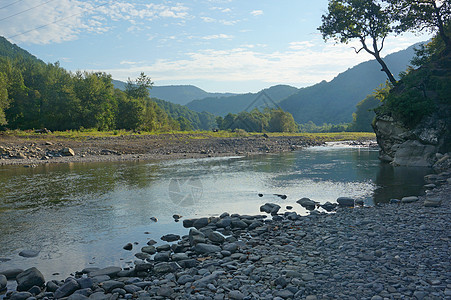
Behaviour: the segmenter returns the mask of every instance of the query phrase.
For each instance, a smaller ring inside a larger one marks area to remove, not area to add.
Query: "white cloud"
[[[102,2],[74,0],[60,0],[41,6],[35,7],[34,0],[25,0],[0,11],[0,16],[7,16],[24,11],[30,7],[35,8],[24,13],[19,14],[7,19],[8,26],[0,26],[0,35],[4,36],[14,42],[24,42],[38,44],[58,43],[77,39],[82,32],[89,32],[99,34],[112,30],[111,22],[127,21],[133,25],[127,31],[135,31],[139,29],[136,25],[138,20],[149,22],[158,19],[171,19],[184,20],[190,18],[189,8],[179,2],[173,5],[167,4],[153,4],[141,5],[134,3],[113,1],[109,2]]]
[[[212,23],[216,21],[214,18],[208,17],[201,17],[202,20],[207,23]]]
[[[217,39],[232,39],[233,37],[232,35],[222,34],[214,34],[216,35],[211,35],[202,37],[202,39],[206,40]]]
[[[250,14],[254,16],[256,16],[263,15],[263,11],[261,10],[255,10],[250,13]]]

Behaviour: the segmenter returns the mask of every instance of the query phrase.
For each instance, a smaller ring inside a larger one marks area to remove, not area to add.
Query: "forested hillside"
[[[167,101],[155,98],[151,99],[156,103],[168,113],[170,117],[178,121],[182,130],[209,130],[217,127],[216,116],[210,113],[206,112],[196,112],[189,109],[185,106],[179,104],[175,104]]]
[[[225,116],[229,113],[238,113],[242,111],[250,111],[255,108],[259,108],[262,109],[266,107],[272,108],[277,107],[278,102],[297,92],[299,90],[295,87],[284,85],[277,85],[261,91],[257,93],[251,93],[243,94],[227,97],[210,97],[199,100],[195,100],[187,104],[186,106],[191,109],[198,112],[205,111],[221,116]],[[261,92],[264,92],[266,96],[260,97]]]
[[[0,125],[13,129],[26,129],[47,128],[51,130],[61,130],[91,128],[102,130],[120,129],[159,130],[179,129],[180,125],[173,119],[149,97],[148,88],[151,82],[144,74],[134,82],[127,85],[125,92],[114,88],[110,74],[96,72],[83,72],[71,73],[60,67],[58,63],[46,64],[25,51],[1,38],[0,46]]]

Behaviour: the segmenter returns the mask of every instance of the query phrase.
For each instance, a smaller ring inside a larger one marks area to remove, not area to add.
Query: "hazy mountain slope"
[[[168,86],[154,86],[150,89],[150,93],[151,97],[153,97],[174,103],[184,105],[195,99],[201,99],[209,97],[225,97],[235,95],[232,93],[210,93],[203,90],[197,87],[190,85],[172,85]],[[115,87],[124,91],[126,83],[118,80],[112,80]]]
[[[295,94],[280,102],[280,106],[292,114],[296,122],[301,123],[305,123],[312,121],[319,125],[326,123],[331,123],[335,124],[352,121],[352,114],[356,108],[356,104],[374,91],[380,84],[385,83],[386,79],[385,73],[380,71],[380,65],[374,60],[362,63],[340,74],[329,82],[324,81],[312,86],[301,89]],[[414,55],[414,45],[407,49],[388,55],[385,60],[393,74],[398,75],[400,72],[405,71],[411,59]]]
[[[185,106],[178,104],[171,103],[171,102],[155,98],[151,98],[155,102],[168,113],[169,116],[176,120],[180,117],[183,117],[187,119],[195,130],[201,129],[202,130],[209,130],[217,127],[216,122],[216,116],[210,113],[206,112],[196,112],[189,109]]]
[[[272,107],[276,106],[276,103],[283,99],[284,99],[298,91],[298,89],[294,87],[286,85],[277,85],[264,90],[265,96],[259,98],[259,93],[250,93],[218,98],[219,97],[210,97],[199,100],[195,100],[187,104],[186,106],[191,109],[199,112],[204,111],[223,116],[229,113],[237,113],[245,110],[249,111],[256,107],[260,107],[260,108],[268,106]]]

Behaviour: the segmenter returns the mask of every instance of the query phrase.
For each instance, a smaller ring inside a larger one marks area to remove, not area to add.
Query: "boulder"
[[[320,206],[328,212],[330,212],[336,209],[337,205],[336,203],[327,202]]]
[[[107,275],[107,276],[112,277],[116,276],[116,274],[122,270],[120,267],[116,267],[112,266],[111,267],[107,267],[102,269],[96,270],[92,272],[89,273],[89,276],[92,277]]]
[[[0,271],[0,275],[5,275],[8,280],[15,280],[17,275],[25,271],[21,269],[7,269],[9,270]]]
[[[7,279],[5,275],[0,275],[0,292],[6,290],[7,284]]]
[[[35,257],[39,255],[40,251],[36,250],[22,250],[19,254],[19,256],[26,257],[26,258],[30,258]]]
[[[266,203],[260,207],[260,211],[263,212],[269,213],[269,214],[273,215],[277,214],[279,210],[281,207],[279,205],[272,203]]]
[[[168,242],[172,242],[176,241],[180,239],[180,236],[175,234],[168,234],[163,236],[162,235],[161,240]]]
[[[316,207],[316,202],[308,198],[302,198],[296,201],[296,202],[308,210],[314,210]]]
[[[41,287],[45,284],[45,280],[44,277],[40,271],[34,267],[32,267],[17,275],[16,279],[17,283],[17,290],[20,291],[27,291],[34,286],[38,286]]]
[[[345,197],[339,197],[337,200],[338,205],[341,207],[354,207],[354,202],[355,202],[353,198]]]
[[[408,197],[404,197],[401,199],[401,203],[411,203],[415,202],[419,200],[418,197],[414,196],[410,196]]]
[[[69,296],[79,289],[80,287],[79,283],[74,279],[72,278],[68,278],[63,285],[62,285],[55,291],[54,296],[57,299]]]
[[[221,251],[222,250],[221,247],[215,245],[200,243],[194,247],[194,251],[199,254],[203,254],[216,253]]]
[[[66,147],[67,148],[63,148],[61,151],[61,154],[64,156],[75,156],[75,153],[73,149]]]

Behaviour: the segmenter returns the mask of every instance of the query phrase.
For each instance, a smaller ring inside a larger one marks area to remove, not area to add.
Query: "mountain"
[[[33,61],[41,63],[45,63],[41,60],[40,60],[25,50],[16,45],[11,43],[5,38],[1,36],[0,37],[0,57],[6,57],[12,59],[21,59]]]
[[[192,85],[171,85],[169,86],[154,86],[150,89],[150,93],[151,97],[157,98],[177,104],[185,105],[193,100],[197,99],[201,99],[209,97],[226,97],[234,95],[233,93],[210,93]],[[125,89],[126,83],[118,80],[113,80],[113,83],[116,88],[123,90]]]
[[[292,95],[298,91],[298,89],[294,87],[286,85],[278,85],[265,89],[257,93],[252,93],[242,94],[226,97],[210,97],[199,100],[195,100],[185,105],[192,110],[200,112],[205,111],[218,115],[224,116],[230,113],[237,113],[243,111],[249,111],[256,107],[258,108],[271,107],[271,108],[276,107],[278,102]]]
[[[306,123],[311,121],[318,125],[325,123],[330,123],[335,124],[352,122],[352,113],[356,110],[356,105],[368,95],[372,93],[379,85],[385,83],[386,79],[385,73],[380,71],[381,67],[374,59],[355,66],[340,74],[329,82],[323,81],[315,85],[301,89],[296,93],[283,100],[279,104],[283,109],[291,113],[297,123]],[[414,47],[419,46],[417,44],[404,50],[388,55],[384,59],[393,74],[398,74],[405,71],[414,55]]]
[[[190,122],[193,129],[196,130],[210,130],[217,127],[216,120],[216,116],[210,113],[206,112],[196,112],[189,109],[185,106],[179,104],[175,104],[171,102],[155,98],[151,98],[159,106],[167,112],[169,116],[176,120],[181,117],[185,118]]]

